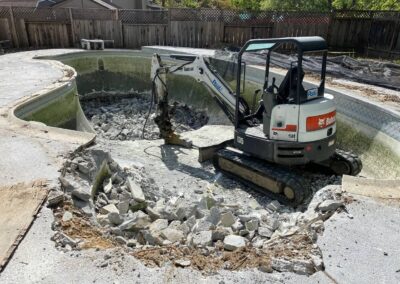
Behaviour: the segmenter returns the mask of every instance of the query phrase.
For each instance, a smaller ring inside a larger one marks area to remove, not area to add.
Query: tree
[[[331,10],[332,4],[332,0],[261,0],[261,8],[269,10],[287,10],[291,11],[300,10],[305,10],[309,11],[311,10],[320,11],[324,11]]]
[[[333,3],[333,7],[336,9],[348,9],[369,10],[383,10],[400,11],[400,4],[399,0],[334,0]]]
[[[231,8],[243,10],[268,10],[307,11],[330,11],[336,9],[375,10],[383,10],[400,11],[400,0],[157,0],[157,2],[168,8],[177,7],[200,8],[200,7],[209,8],[231,9]]]
[[[230,0],[231,4],[234,8],[248,10],[259,10],[261,7],[261,1],[257,0]]]

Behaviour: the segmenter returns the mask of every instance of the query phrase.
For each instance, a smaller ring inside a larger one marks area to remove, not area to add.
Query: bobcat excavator
[[[198,55],[170,55],[171,60],[180,64],[169,65],[163,64],[159,55],[155,54],[152,59],[151,76],[153,83],[153,92],[158,100],[158,115],[155,120],[160,129],[161,136],[167,143],[189,145],[173,132],[169,117],[166,74],[173,74],[189,76],[205,85],[234,126],[234,145],[218,151],[213,159],[216,169],[256,189],[264,192],[284,203],[295,206],[303,202],[312,192],[305,182],[298,167],[312,163],[329,169],[337,174],[357,175],[362,170],[362,164],[359,158],[353,154],[336,149],[336,108],[332,95],[324,93],[327,53],[326,41],[320,37],[291,37],[287,38],[249,40],[242,48],[237,56],[236,75],[236,93],[231,88],[210,64],[208,58]],[[245,52],[254,52],[262,50],[267,53],[264,85],[254,93],[255,97],[262,89],[262,98],[256,108],[251,109],[241,93],[242,73],[242,57]],[[286,44],[294,46],[297,53],[297,60],[288,62],[290,66],[280,84],[276,86],[276,78],[270,74],[271,53]],[[322,62],[319,86],[305,89],[303,85],[304,72],[302,66],[303,54],[307,52],[322,52]]]

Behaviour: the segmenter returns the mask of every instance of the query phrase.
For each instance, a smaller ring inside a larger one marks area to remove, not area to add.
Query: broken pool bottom
[[[319,234],[323,233],[324,221],[336,212],[341,212],[344,205],[339,186],[328,186],[317,192],[307,209],[302,212],[282,205],[278,202],[261,197],[236,182],[224,177],[216,184],[212,183],[215,175],[211,166],[206,169],[210,177],[205,181],[182,172],[194,185],[181,190],[167,185],[160,187],[157,182],[148,172],[144,165],[136,161],[125,161],[123,166],[113,159],[111,154],[103,150],[105,145],[98,144],[76,152],[69,157],[63,169],[64,174],[60,179],[61,187],[49,196],[49,206],[54,208],[55,220],[52,227],[56,232],[52,239],[60,250],[66,251],[92,248],[103,249],[121,248],[126,253],[140,259],[148,266],[162,266],[168,264],[183,267],[191,267],[208,273],[222,269],[235,270],[251,268],[258,268],[264,272],[287,271],[303,274],[310,274],[323,269],[322,255],[316,243]],[[188,150],[183,155],[191,158],[183,162],[178,161],[176,166],[184,167],[197,162],[196,150]],[[155,174],[167,178],[178,178],[167,168]],[[167,147],[159,141],[152,141],[154,147]],[[258,205],[254,206],[255,197],[260,201]],[[150,147],[147,143],[141,147]],[[232,203],[232,199],[240,202]]]

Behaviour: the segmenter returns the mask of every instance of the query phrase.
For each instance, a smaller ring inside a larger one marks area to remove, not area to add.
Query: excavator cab
[[[336,128],[335,117],[336,113],[333,97],[324,94],[327,51],[326,41],[320,37],[291,37],[293,38],[257,39],[248,41],[238,53],[236,89],[235,128],[235,146],[241,150],[250,153],[268,161],[288,165],[302,165],[312,162],[322,161],[332,156],[335,150],[335,142]],[[242,61],[244,53],[262,51],[266,52],[264,83],[262,90],[262,99],[259,103],[260,107],[253,114],[245,115],[239,110],[242,100],[241,85]],[[302,64],[304,53],[322,54],[319,84],[315,87],[303,82],[305,75]],[[286,62],[287,69],[284,73],[281,69],[275,69],[271,72],[271,60],[273,53],[288,47],[292,47],[296,54],[296,58]],[[254,117],[260,121],[260,125],[248,121]],[[321,125],[313,125],[319,121]]]
[[[263,88],[263,101],[262,105],[272,108],[277,104],[300,104],[312,99],[324,96],[325,75],[326,71],[327,46],[325,40],[320,37],[298,37],[294,38],[262,39],[251,40],[246,43],[239,53],[238,58],[238,66],[243,67],[242,57],[245,52],[267,51],[265,78],[265,82]],[[305,73],[302,67],[303,55],[307,52],[317,52],[322,53],[322,62],[320,72],[320,85],[316,88],[311,88],[307,90],[304,88],[303,81]],[[281,80],[276,80],[276,75],[271,76],[270,72],[271,58],[272,54],[281,48],[286,45],[293,46],[297,56],[297,60],[289,62],[285,75],[280,74]],[[241,71],[240,69],[238,73],[237,85],[239,90],[242,83],[239,79]],[[271,95],[273,99],[266,98],[265,95]],[[240,100],[240,93],[237,91],[236,93]],[[281,82],[277,85],[277,81]]]

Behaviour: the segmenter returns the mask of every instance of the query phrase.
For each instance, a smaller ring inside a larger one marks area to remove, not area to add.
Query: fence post
[[[333,10],[334,11],[330,11],[329,14],[328,27],[327,32],[326,39],[328,46],[331,46],[331,39],[332,27],[336,14],[334,13],[337,13]]]
[[[114,16],[116,21],[118,21],[119,17],[119,11],[120,10],[116,9],[114,11]]]
[[[168,14],[167,26],[166,37],[167,37],[166,40],[165,45],[168,46],[174,46],[174,44],[171,40],[171,32],[172,28],[171,15],[171,8],[170,8],[167,10]]]
[[[388,50],[389,54],[389,57],[391,57],[391,53],[395,48],[396,45],[399,38],[398,38],[400,34],[400,12],[398,12],[397,18],[394,29],[393,34],[391,41],[391,43]]]
[[[120,40],[118,47],[123,48],[125,47],[124,30],[123,24],[121,19],[119,17],[119,10],[117,10],[117,22],[119,30],[119,34]]]
[[[367,57],[369,54],[370,38],[371,30],[373,22],[374,11],[373,13],[373,11],[369,11],[369,25],[368,29],[367,38],[366,37],[365,41],[367,45],[364,51]]]
[[[69,13],[69,17],[71,26],[71,30],[72,36],[71,34],[72,43],[72,47],[76,46],[75,45],[75,29],[74,25],[72,12],[72,8],[68,8]]]
[[[15,45],[17,49],[18,48],[20,47],[19,40],[15,25],[15,21],[13,13],[12,6],[10,6],[9,9],[10,13],[11,25],[12,33],[15,41]]]
[[[218,42],[219,46],[219,47],[223,45],[225,34],[225,25],[224,14],[223,9],[220,9],[220,17],[219,21],[220,27],[219,44]]]

